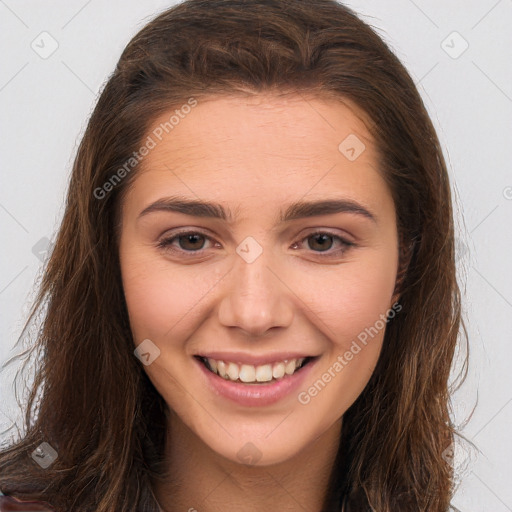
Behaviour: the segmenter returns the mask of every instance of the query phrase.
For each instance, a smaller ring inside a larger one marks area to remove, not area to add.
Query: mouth
[[[318,358],[318,356],[312,356],[281,360],[259,365],[244,364],[196,355],[195,358],[210,372],[228,381],[251,385],[268,385],[288,378],[302,371],[302,369]]]

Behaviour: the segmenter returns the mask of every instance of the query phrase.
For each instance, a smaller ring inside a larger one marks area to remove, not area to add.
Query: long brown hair
[[[100,96],[74,160],[64,216],[31,313],[20,338],[24,337],[39,312],[44,317],[31,349],[23,355],[35,359],[36,371],[25,406],[24,435],[0,453],[0,488],[21,497],[46,500],[58,510],[125,511],[158,510],[149,482],[164,470],[165,404],[136,358],[121,281],[118,250],[119,205],[137,170],[137,161],[125,166],[144,142],[152,122],[166,111],[215,95],[252,94],[274,90],[313,94],[354,101],[368,116],[380,156],[379,168],[388,183],[395,202],[400,240],[400,268],[397,282],[402,310],[387,325],[381,357],[369,384],[344,416],[341,444],[323,510],[444,512],[449,509],[452,492],[451,468],[443,456],[456,433],[449,416],[449,374],[459,332],[464,327],[455,267],[453,214],[448,173],[436,133],[419,94],[406,69],[376,33],[348,8],[332,0],[189,0],[162,12],[129,42]],[[44,441],[59,454],[53,464],[43,470],[29,455]]]

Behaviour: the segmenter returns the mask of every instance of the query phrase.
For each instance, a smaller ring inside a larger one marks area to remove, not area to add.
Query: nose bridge
[[[229,285],[223,297],[219,310],[219,321],[226,326],[236,326],[254,335],[262,335],[269,329],[277,326],[284,327],[290,324],[293,316],[292,309],[286,287],[277,276],[279,266],[275,260],[273,250],[265,249],[252,237],[247,237],[237,248],[233,267],[230,273]]]

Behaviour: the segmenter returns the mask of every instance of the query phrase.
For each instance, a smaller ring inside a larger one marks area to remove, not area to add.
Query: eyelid
[[[348,243],[353,243],[355,244],[357,240],[355,236],[348,232],[348,231],[337,228],[329,228],[319,226],[321,227],[310,227],[305,229],[306,234],[300,236],[306,237],[311,236],[315,234],[328,234],[334,237],[338,237],[342,239]]]
[[[211,242],[215,241],[213,237],[207,233],[200,229],[196,228],[184,228],[184,229],[173,232],[168,235],[164,235],[160,237],[157,243],[157,247],[165,251],[176,252],[182,254],[191,256],[201,254],[207,249],[200,249],[196,251],[187,251],[179,249],[170,249],[172,241],[177,240],[181,236],[198,234],[204,237]]]
[[[352,248],[357,246],[356,243],[347,239],[343,236],[335,233],[329,229],[318,228],[310,232],[309,232],[298,241],[299,243],[303,243],[309,238],[316,235],[326,235],[334,239],[338,239],[343,247],[341,249],[333,250],[329,249],[326,251],[320,251],[320,252],[311,250],[307,252],[313,253],[321,258],[334,258],[343,256],[346,252]],[[294,246],[295,244],[298,242],[294,242]]]

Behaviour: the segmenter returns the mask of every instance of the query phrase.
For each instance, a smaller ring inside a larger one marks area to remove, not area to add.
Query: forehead
[[[364,113],[349,101],[295,94],[283,96],[265,94],[250,96],[224,96],[198,100],[197,105],[186,114],[176,115],[177,106],[155,119],[147,135],[155,139],[155,145],[141,161],[134,184],[133,196],[142,207],[144,202],[154,201],[166,193],[227,202],[238,212],[251,200],[265,202],[271,200],[285,203],[298,200],[307,195],[309,200],[341,192],[346,197],[355,197],[369,205],[381,201],[388,191],[378,169],[378,154],[373,140],[367,128],[368,121]],[[161,133],[161,141],[154,134]],[[168,121],[174,115],[174,124]]]
[[[356,135],[368,149],[372,149],[373,141],[366,127],[367,115],[349,100],[298,94],[279,95],[267,93],[248,96],[220,96],[201,99],[191,111],[178,117],[172,115],[179,107],[163,114],[154,121],[149,134],[161,133],[157,146],[143,161],[141,167],[143,171],[151,164],[156,163],[160,157],[169,157],[172,150],[173,161],[178,166],[182,160],[189,164],[207,159],[234,163],[237,157],[241,160],[250,155],[257,155],[260,161],[268,157],[280,157],[298,161],[338,151],[339,144],[349,135]],[[216,147],[220,147],[230,152],[215,151]],[[174,117],[172,125],[168,121]]]

